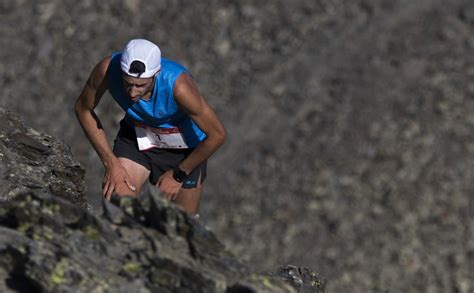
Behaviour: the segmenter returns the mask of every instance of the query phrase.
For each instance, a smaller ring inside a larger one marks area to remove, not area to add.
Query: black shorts
[[[116,156],[129,159],[143,166],[151,172],[149,178],[150,183],[155,185],[162,174],[176,166],[190,154],[194,149],[164,149],[154,148],[143,151],[139,151],[134,127],[124,120],[120,121],[120,129],[115,139],[114,144],[113,151]],[[200,183],[204,182],[207,174],[207,161],[202,163],[191,172],[183,182],[182,187],[188,189],[197,187],[199,179]]]

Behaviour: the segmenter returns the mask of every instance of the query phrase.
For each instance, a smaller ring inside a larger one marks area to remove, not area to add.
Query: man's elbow
[[[80,103],[79,101],[76,101],[74,108],[75,113],[78,118],[80,111],[80,106],[81,108]]]
[[[84,112],[84,110],[82,104],[80,100],[78,100],[75,104],[74,110],[76,117],[80,120],[81,117]]]
[[[90,110],[86,107],[81,99],[78,99],[76,103],[75,102],[74,110],[76,117],[82,125],[82,122],[84,118],[88,113],[89,112],[90,114]]]
[[[227,136],[227,130],[226,132],[225,128],[223,128],[217,132],[216,139],[217,144],[219,147],[223,145],[225,143]]]

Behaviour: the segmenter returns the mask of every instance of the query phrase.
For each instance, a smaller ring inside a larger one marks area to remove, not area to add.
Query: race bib
[[[157,148],[161,148],[182,149],[189,148],[185,141],[181,132],[179,128],[175,127],[171,128],[153,128],[145,127],[147,128],[139,127],[135,126],[135,130],[137,138],[138,146],[140,151],[147,150],[155,147]]]

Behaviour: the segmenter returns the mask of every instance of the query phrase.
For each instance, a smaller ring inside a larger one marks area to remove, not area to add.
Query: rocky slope
[[[0,131],[2,142],[0,168],[2,190],[0,194],[0,292],[7,292],[297,292],[323,292],[325,284],[315,273],[292,266],[283,266],[271,275],[256,274],[242,264],[230,253],[208,228],[199,223],[173,204],[161,197],[155,190],[149,189],[138,197],[113,198],[111,202],[103,201],[100,216],[85,203],[84,169],[72,157],[69,149],[63,142],[24,126],[18,117],[0,107],[0,119],[5,122]]]
[[[474,4],[464,0],[380,1],[376,0],[254,1],[185,1],[167,0],[152,4],[138,0],[119,0],[97,3],[89,1],[36,1],[19,0],[0,3],[0,66],[1,104],[21,113],[30,125],[66,140],[86,167],[91,201],[96,207],[102,171],[96,157],[71,114],[74,101],[94,64],[112,51],[120,50],[130,37],[147,37],[160,44],[166,57],[179,60],[191,69],[203,94],[216,109],[229,131],[228,144],[212,159],[201,212],[204,222],[214,229],[232,251],[264,271],[272,270],[277,264],[290,263],[313,268],[329,278],[327,292],[364,292],[390,290],[396,292],[471,292],[474,288],[473,156],[474,105],[473,66]],[[112,141],[120,113],[107,96],[98,110]]]
[[[56,197],[31,193],[25,193],[0,206],[0,288],[2,292],[297,292],[290,287],[285,285],[275,277],[251,274],[227,252],[213,234],[161,198],[149,194],[139,199],[121,198],[116,206],[107,202],[104,217],[97,217]]]

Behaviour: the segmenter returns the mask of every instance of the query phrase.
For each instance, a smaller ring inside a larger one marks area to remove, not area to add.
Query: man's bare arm
[[[225,142],[226,136],[226,130],[214,111],[200,94],[194,80],[189,74],[183,73],[177,80],[174,93],[175,93],[175,99],[180,106],[200,128],[207,135],[206,139],[199,143],[195,150],[184,160],[180,163],[179,168],[189,174],[196,167],[207,159]]]
[[[97,115],[95,114],[94,109],[98,104],[107,88],[106,74],[110,58],[106,58],[97,64],[86,83],[81,94],[76,102],[75,111],[77,117],[85,133],[106,167],[111,160],[112,152],[107,140],[105,132]]]
[[[126,182],[130,189],[134,190],[134,187],[132,186],[127,174],[124,171],[115,155],[114,155],[108,142],[106,134],[99,119],[93,110],[98,104],[103,95],[107,89],[107,70],[111,59],[109,56],[97,64],[86,83],[82,92],[76,102],[75,111],[77,117],[86,135],[96,151],[104,165],[106,169],[106,174],[104,178],[103,195],[109,199],[116,186],[122,179]]]

